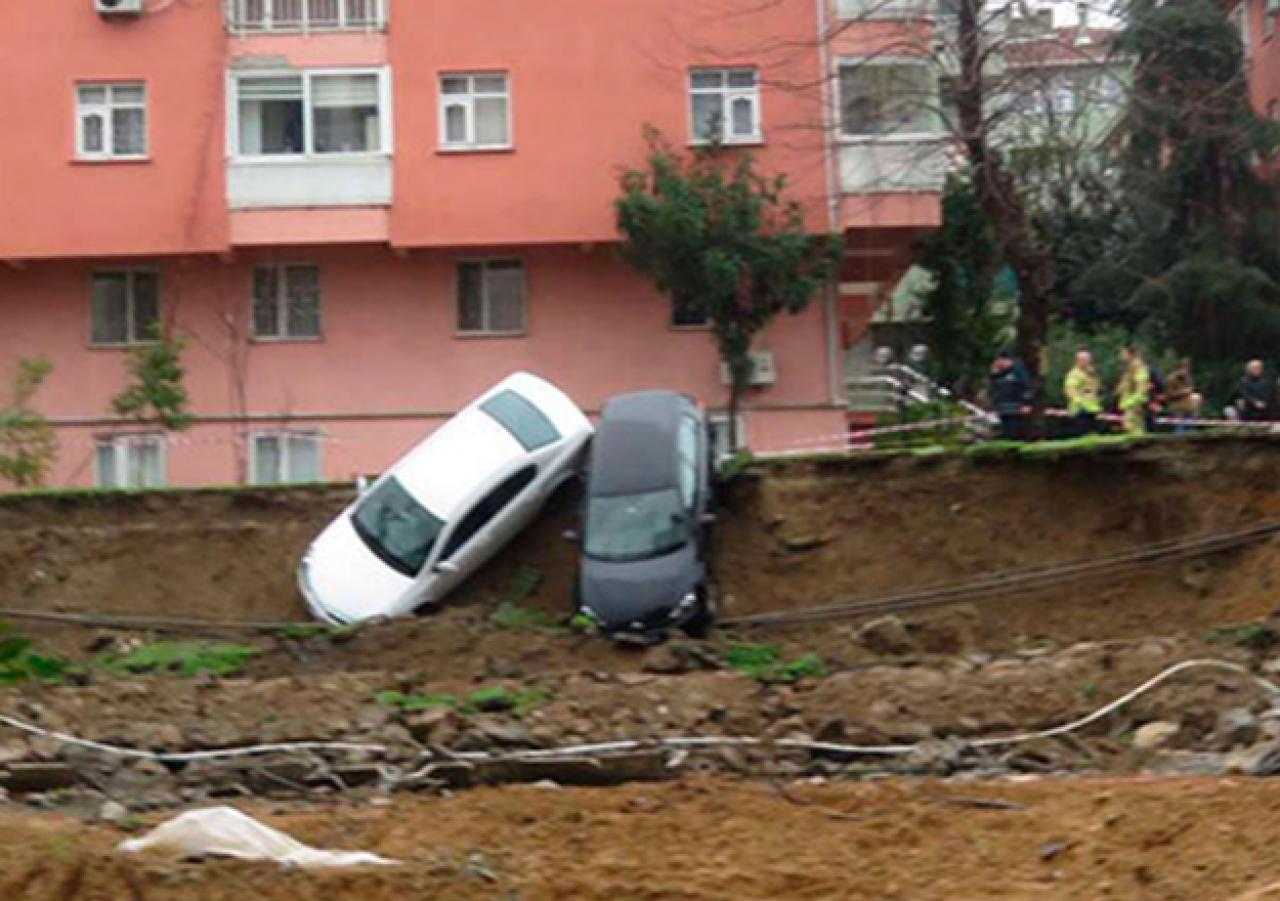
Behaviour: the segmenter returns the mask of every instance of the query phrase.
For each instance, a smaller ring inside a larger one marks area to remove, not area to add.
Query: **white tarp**
[[[300,868],[336,868],[372,865],[381,866],[398,865],[397,861],[389,860],[367,852],[340,852],[313,849],[285,834],[261,823],[233,808],[223,806],[187,812],[159,826],[141,838],[124,840],[116,849],[125,853],[156,852],[184,859],[212,856],[269,861]]]

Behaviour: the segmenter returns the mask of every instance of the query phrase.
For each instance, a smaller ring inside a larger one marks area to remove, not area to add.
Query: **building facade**
[[[551,378],[591,413],[612,393],[657,385],[683,390],[719,411],[727,396],[714,346],[705,326],[680,315],[619,259],[612,206],[622,169],[644,163],[644,126],[653,124],[677,147],[717,139],[755,154],[761,170],[787,174],[790,195],[806,205],[812,230],[842,232],[847,247],[842,283],[798,316],[780,319],[758,342],[760,379],[742,411],[745,441],[759,451],[828,443],[845,429],[842,352],[909,262],[913,239],[938,223],[938,170],[892,162],[929,153],[939,136],[859,103],[869,71],[884,65],[908,72],[925,61],[880,52],[933,27],[918,7],[866,9],[849,0],[560,0],[552,5],[506,0],[70,0],[36,6],[10,23],[0,44],[17,77],[0,85],[17,127],[0,140],[0,363],[8,379],[19,359],[44,354],[55,368],[34,403],[55,424],[60,449],[51,484],[125,486],[341,479],[379,470],[486,387],[519,368]],[[182,337],[194,425],[171,434],[115,416],[110,399],[125,385],[125,354],[161,326]]]

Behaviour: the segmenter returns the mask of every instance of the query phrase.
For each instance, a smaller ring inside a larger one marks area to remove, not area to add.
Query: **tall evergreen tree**
[[[1132,0],[1127,27],[1117,47],[1134,61],[1134,81],[1129,108],[1122,130],[1121,199],[1126,214],[1127,250],[1091,273],[1096,290],[1125,295],[1129,319],[1139,321],[1153,344],[1166,345],[1211,367],[1247,356],[1280,356],[1280,267],[1275,194],[1259,170],[1275,149],[1274,124],[1260,120],[1249,105],[1240,37],[1217,0]]]

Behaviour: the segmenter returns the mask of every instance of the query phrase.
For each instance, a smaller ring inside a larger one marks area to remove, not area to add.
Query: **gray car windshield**
[[[592,558],[613,561],[636,560],[656,557],[682,547],[689,540],[689,529],[686,515],[675,487],[645,493],[592,497],[588,503],[584,552]]]
[[[419,504],[395,477],[390,477],[375,487],[358,504],[352,516],[353,525],[361,538],[375,555],[403,575],[414,577],[421,571],[430,552],[443,527],[443,522]]]

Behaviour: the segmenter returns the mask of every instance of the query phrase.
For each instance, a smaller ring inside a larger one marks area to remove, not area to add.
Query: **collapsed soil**
[[[138,765],[0,731],[0,766],[40,760],[73,769],[80,784],[0,803],[0,888],[19,898],[232,898],[250,884],[265,897],[452,897],[865,898],[1089,897],[1232,898],[1280,879],[1280,859],[1264,845],[1279,789],[1258,780],[1072,781],[850,784],[870,773],[1224,773],[1228,756],[1255,747],[1280,754],[1280,725],[1257,683],[1227,671],[1190,671],[1066,740],[1033,742],[956,762],[945,742],[1040,728],[1083,716],[1177,661],[1210,655],[1274,674],[1280,546],[1275,541],[1121,578],[969,602],[878,624],[854,621],[766,630],[720,630],[709,640],[636,651],[564,629],[577,551],[559,536],[576,518],[577,500],[569,493],[434,615],[329,635],[194,633],[248,644],[258,651],[240,673],[220,678],[111,672],[101,661],[162,636],[23,624],[20,631],[81,670],[60,686],[29,682],[0,690],[0,709],[50,729],[158,752],[218,748],[263,742],[340,739],[384,746],[379,765],[405,766],[435,750],[498,751],[628,738],[744,736],[866,744],[921,743],[921,753],[893,762],[821,758],[771,747],[697,753],[670,774],[707,771],[676,783],[594,791],[508,787],[442,799],[297,785],[268,808],[249,799],[243,773]],[[726,616],[793,609],[961,581],[994,571],[1107,556],[1140,544],[1239,527],[1280,514],[1280,442],[1186,441],[1063,460],[855,459],[771,463],[725,489],[714,562]],[[317,488],[0,497],[0,607],[277,622],[306,619],[292,576],[304,546],[353,496],[346,485]],[[234,864],[176,865],[118,860],[107,852],[118,835],[13,803],[93,814],[107,797],[140,814],[231,800],[256,812],[293,811],[276,823],[321,846],[362,847],[411,862],[395,873],[311,877]],[[819,660],[779,681],[731,664],[735,648],[770,642],[784,661]],[[481,688],[534,699],[521,709],[472,710],[462,702]],[[937,799],[948,793],[1008,798],[1028,809],[973,809]],[[1135,730],[1160,721],[1175,731],[1157,752],[1133,748]],[[450,698],[448,709],[400,710],[385,696]],[[367,765],[367,753],[328,763]]]
[[[1280,514],[1280,441],[1243,440],[1177,441],[1116,453],[1031,461],[886,459],[788,463],[769,466],[725,490],[713,564],[725,615],[792,609],[955,582],[996,571],[1092,558],[1133,549],[1135,545],[1236,527]],[[306,619],[293,579],[296,563],[309,541],[353,498],[350,487],[0,498],[0,607],[282,621]],[[1065,641],[1168,633],[1200,634],[1214,625],[1258,619],[1272,612],[1280,576],[1280,555],[1275,542],[1112,580],[982,601],[972,637],[985,648],[1039,637]],[[557,617],[567,616],[577,550],[560,537],[576,516],[577,500],[567,494],[449,602],[448,607],[495,606],[525,570],[537,576],[537,591],[517,600]],[[806,633],[819,639],[831,631],[826,625]],[[415,639],[431,642],[429,629]]]
[[[222,862],[181,864],[112,854],[121,832],[54,816],[36,818],[0,813],[0,893],[23,899],[194,899],[287,899],[357,897],[370,901],[425,897],[457,899],[682,899],[686,901],[804,899],[1151,898],[1166,901],[1242,901],[1279,897],[1280,859],[1273,838],[1280,826],[1280,783],[1230,780],[1051,780],[1028,784],[993,782],[971,785],[938,782],[789,785],[697,778],[668,785],[634,785],[612,790],[518,788],[484,789],[450,798],[401,798],[388,807],[342,805],[320,812],[283,813],[255,804],[247,811],[319,847],[371,850],[405,862],[397,869],[343,873],[287,873],[271,865]]]

